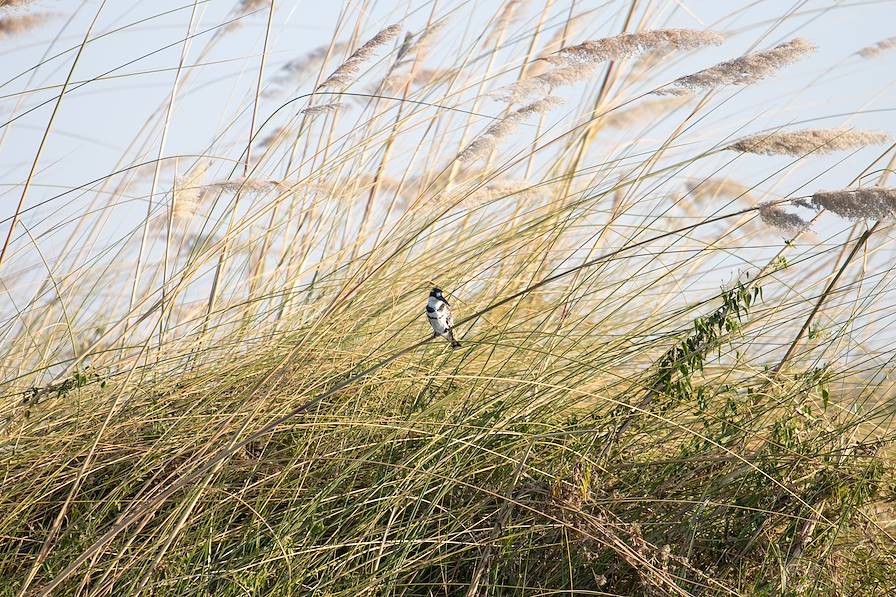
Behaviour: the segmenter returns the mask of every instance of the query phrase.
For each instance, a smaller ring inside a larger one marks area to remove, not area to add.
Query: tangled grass
[[[45,165],[39,149],[28,182],[13,187],[20,207],[4,216],[0,353],[0,595],[886,595],[896,590],[892,397],[892,147],[883,133],[852,133],[851,127],[753,133],[706,120],[737,93],[726,85],[761,85],[816,47],[801,38],[775,45],[764,39],[743,57],[701,69],[718,33],[679,29],[632,18],[638,3],[616,2],[617,29],[597,38],[572,25],[594,16],[588,9],[506,2],[491,16],[467,4],[432,7],[401,20],[347,4],[329,43],[296,58],[270,49],[284,11],[277,3],[240,1],[228,9],[197,48],[183,42],[203,26],[194,6],[161,102],[103,177],[59,190],[30,184]],[[230,118],[201,150],[175,151],[166,139],[197,71],[254,24],[264,39],[249,80],[233,76],[238,102],[214,96],[214,112]],[[462,349],[431,337],[422,309],[433,283],[449,292]],[[815,169],[841,177],[839,190],[821,190]],[[852,152],[858,161],[816,162],[827,152]],[[586,60],[589,77],[556,78]],[[743,161],[755,160],[763,177],[744,178]],[[700,92],[699,96],[656,100],[652,93]],[[562,86],[570,93],[562,105],[547,94]],[[77,90],[59,86],[59,104]],[[61,135],[51,118],[44,137]],[[792,34],[790,16],[775,25]]]

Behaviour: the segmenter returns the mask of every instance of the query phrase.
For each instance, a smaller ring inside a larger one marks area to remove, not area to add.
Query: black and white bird
[[[430,324],[434,330],[435,334],[446,338],[450,341],[453,348],[461,347],[460,343],[454,338],[453,331],[454,320],[449,305],[442,292],[439,288],[434,287],[430,293],[426,308],[426,313]]]

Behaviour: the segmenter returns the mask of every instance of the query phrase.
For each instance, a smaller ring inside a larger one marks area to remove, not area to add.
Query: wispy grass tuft
[[[497,120],[460,152],[457,159],[461,162],[469,162],[484,157],[489,153],[497,148],[497,144],[516,130],[521,123],[531,116],[544,113],[564,102],[560,97],[549,96],[523,106]]]
[[[401,32],[401,25],[393,24],[379,32],[354,52],[330,75],[318,86],[317,90],[346,87],[354,81],[362,65],[369,60],[377,49],[395,39]]]
[[[501,90],[499,96],[514,101],[534,96],[546,95],[556,88],[582,81],[592,76],[598,67],[605,62],[629,57],[642,52],[659,49],[686,51],[721,44],[725,38],[716,32],[685,29],[664,29],[622,35],[584,42],[580,44],[565,47],[539,59],[549,64],[551,68],[537,75],[522,79],[516,83]]]
[[[860,131],[843,128],[839,129],[805,129],[794,131],[752,135],[743,138],[725,147],[725,149],[746,153],[770,155],[802,156],[811,153],[822,154],[886,143],[891,139],[890,135],[881,132],[869,131]]]
[[[870,58],[878,56],[880,54],[892,49],[896,48],[896,36],[881,40],[874,44],[858,50],[856,53],[863,58]]]
[[[747,54],[739,58],[721,63],[693,74],[678,78],[667,85],[657,90],[657,94],[680,94],[727,85],[747,85],[755,83],[775,74],[782,68],[817,50],[815,45],[802,38],[796,38],[768,50]]]
[[[10,37],[22,34],[43,25],[51,19],[54,15],[50,13],[34,13],[28,14],[6,13],[0,15],[0,38],[5,37]]]
[[[812,195],[811,202],[816,208],[825,209],[846,219],[855,220],[873,219],[878,220],[890,217],[896,213],[896,189],[884,187],[866,187],[855,189],[847,189],[836,191],[817,192]]]

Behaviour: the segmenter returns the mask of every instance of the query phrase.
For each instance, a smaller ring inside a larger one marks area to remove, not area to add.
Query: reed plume
[[[553,107],[562,103],[561,99],[553,96],[549,96],[524,106],[497,120],[467,146],[456,158],[461,162],[468,162],[484,156],[496,148],[498,142],[511,133],[529,116],[546,112]]]
[[[499,90],[498,96],[513,101],[529,97],[548,94],[554,88],[575,83],[590,77],[602,63],[627,57],[649,50],[661,48],[672,50],[691,50],[707,46],[720,44],[725,40],[723,36],[715,32],[687,29],[663,29],[636,33],[624,34],[612,37],[588,41],[561,49],[554,53],[539,59],[554,67],[538,75],[532,76]]]
[[[316,70],[321,68],[328,57],[346,50],[348,44],[341,42],[337,42],[332,45],[326,44],[318,47],[302,56],[288,61],[279,68],[272,82],[276,89],[292,82],[301,83],[303,78]]]
[[[688,29],[663,29],[657,30],[619,35],[612,37],[589,41],[566,47],[544,58],[545,61],[558,66],[588,66],[611,60],[616,60],[649,50],[662,49],[691,50],[713,45],[720,45],[725,38],[717,32]]]
[[[265,148],[270,146],[284,135],[289,129],[288,127],[284,126],[279,126],[274,129],[269,133],[262,138],[261,138],[257,145],[262,148]]]
[[[864,146],[885,143],[891,138],[888,134],[872,131],[859,131],[843,128],[832,129],[805,129],[789,132],[779,132],[747,136],[725,147],[724,149],[747,153],[766,155],[785,155],[798,157],[811,153],[829,153],[837,151],[859,148]]]
[[[685,184],[688,194],[694,202],[699,203],[707,199],[714,199],[720,196],[751,200],[751,188],[741,183],[729,178],[709,178],[707,179],[690,181]]]
[[[492,180],[480,186],[474,190],[465,197],[466,202],[470,204],[479,204],[489,202],[493,200],[506,198],[511,196],[515,199],[521,201],[529,200],[537,198],[539,189],[527,180],[507,179],[502,178],[500,179]]]
[[[270,0],[240,0],[237,6],[237,12],[240,14],[246,14],[270,5]]]
[[[856,54],[863,58],[871,58],[891,49],[896,48],[896,37],[891,37],[882,40],[870,46],[863,48],[856,52]]]
[[[334,112],[344,108],[349,107],[349,104],[342,102],[331,102],[333,103],[328,103],[304,108],[300,113],[307,115],[311,115]]]
[[[202,185],[202,181],[210,165],[209,160],[204,160],[195,166],[187,175],[176,179],[172,206],[174,220],[187,220],[193,217],[199,210],[203,199],[208,190],[207,186]]]
[[[233,180],[219,181],[210,183],[201,188],[205,190],[219,191],[228,193],[247,192],[265,192],[279,188],[288,188],[281,181],[275,180],[248,178],[238,178]]]
[[[766,78],[772,75],[782,68],[817,50],[815,45],[802,38],[796,38],[768,50],[751,53],[732,60],[723,62],[693,74],[680,77],[654,93],[661,94],[679,95],[692,90],[708,89],[724,85],[748,85]]]
[[[494,24],[486,38],[486,44],[493,42],[516,20],[518,11],[521,4],[521,0],[507,0],[495,19]]]
[[[666,115],[682,107],[692,100],[691,95],[676,95],[667,97],[658,98],[642,102],[626,110],[615,110],[605,115],[602,121],[605,128],[624,128],[634,126],[642,126],[655,116]]]
[[[811,196],[811,205],[818,209],[824,209],[846,219],[857,221],[869,218],[877,220],[883,219],[896,214],[896,189],[888,187],[867,187],[856,189],[849,189],[827,192],[817,192]]]
[[[787,212],[779,206],[769,203],[765,203],[759,206],[759,214],[763,222],[768,226],[790,233],[795,233],[803,231],[809,224],[797,215]]]
[[[325,80],[318,86],[318,90],[337,87],[345,87],[352,82],[362,66],[374,53],[380,47],[395,39],[401,31],[400,25],[394,24],[379,32],[359,48]]]
[[[53,15],[49,13],[36,13],[32,14],[5,14],[0,17],[0,37],[11,37],[23,33],[40,26],[49,20]]]
[[[459,75],[461,70],[453,68],[446,68],[442,69],[422,69],[417,72],[413,79],[413,83],[417,86],[423,86],[447,82],[450,79]]]

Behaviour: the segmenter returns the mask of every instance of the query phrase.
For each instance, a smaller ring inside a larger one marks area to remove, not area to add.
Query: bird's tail
[[[450,340],[452,348],[457,348],[461,347],[461,344],[455,338],[452,330],[448,330],[448,339]]]

